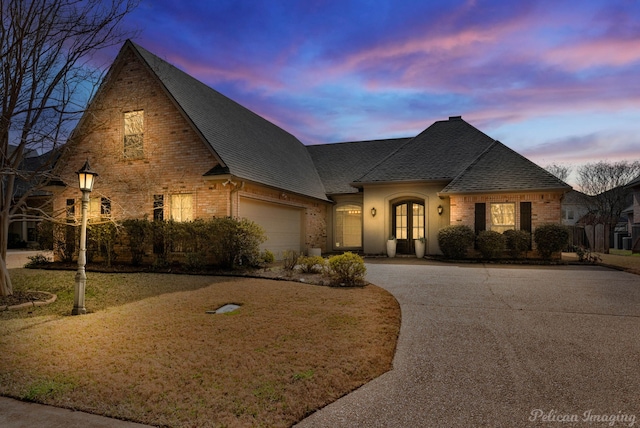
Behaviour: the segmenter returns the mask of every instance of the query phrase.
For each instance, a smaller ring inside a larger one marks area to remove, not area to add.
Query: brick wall
[[[54,200],[54,213],[61,218],[67,216],[67,199],[76,199],[75,216],[80,216],[79,193],[76,172],[88,158],[92,168],[100,174],[92,193],[91,198],[108,198],[111,202],[111,214],[114,219],[153,217],[154,195],[164,195],[164,219],[170,218],[171,195],[180,193],[193,194],[193,218],[206,218],[237,215],[237,193],[233,185],[223,185],[223,180],[210,180],[202,175],[218,164],[216,157],[175,106],[162,87],[132,51],[123,51],[119,61],[113,67],[108,78],[76,131],[76,137],[68,143],[62,157],[60,175],[68,187],[56,192]],[[326,221],[326,210],[324,205],[310,198],[288,195],[293,201],[306,209],[306,242],[326,246],[326,233],[319,225]],[[144,110],[143,156],[138,159],[126,159],[124,155],[124,112]],[[279,199],[281,191],[254,184],[244,189],[269,198]]]
[[[520,220],[520,213],[519,202],[531,202],[532,208],[532,231],[539,225],[546,223],[557,223],[561,224],[561,201],[562,193],[554,193],[542,192],[536,193],[532,192],[530,193],[513,193],[481,195],[454,195],[450,197],[450,222],[452,225],[461,224],[467,225],[474,229],[475,217],[475,203],[487,203],[486,207],[487,211],[486,216],[487,221],[486,228],[488,231],[491,227],[491,218],[489,212],[491,203],[503,203],[508,202],[516,204],[516,228],[519,228]]]

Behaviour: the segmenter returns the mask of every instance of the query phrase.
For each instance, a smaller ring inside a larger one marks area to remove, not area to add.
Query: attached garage
[[[239,206],[239,217],[251,220],[263,227],[266,233],[267,241],[261,245],[261,248],[270,250],[275,255],[277,259],[281,259],[283,251],[290,250],[301,251],[303,243],[302,239],[303,233],[302,221],[304,212],[302,208],[298,208],[244,197],[241,196]]]

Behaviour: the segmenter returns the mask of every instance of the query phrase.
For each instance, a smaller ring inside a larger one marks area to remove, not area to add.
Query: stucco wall
[[[425,207],[426,254],[441,254],[437,242],[437,233],[440,228],[449,224],[448,217],[448,201],[439,198],[436,193],[444,188],[444,184],[391,184],[369,185],[364,186],[363,211],[364,232],[363,245],[364,254],[386,254],[386,241],[392,233],[392,203],[407,199],[416,199],[424,201]],[[443,205],[444,211],[442,216],[438,214],[438,205]],[[371,210],[374,206],[376,210],[376,217],[371,216]]]

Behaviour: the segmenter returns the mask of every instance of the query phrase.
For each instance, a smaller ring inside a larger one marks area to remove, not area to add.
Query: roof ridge
[[[397,153],[403,148],[416,138],[417,137],[408,137],[407,141],[399,145],[399,147],[394,150],[381,160],[377,163],[371,167],[363,174],[357,179],[353,182],[358,182],[370,172],[386,161]],[[374,141],[376,140],[372,140],[370,141]]]
[[[498,143],[503,144],[494,139],[491,144],[488,145],[474,160],[470,162],[468,166],[461,170],[459,174],[452,180],[447,185],[443,191],[448,187],[454,184],[458,181],[475,165]]]

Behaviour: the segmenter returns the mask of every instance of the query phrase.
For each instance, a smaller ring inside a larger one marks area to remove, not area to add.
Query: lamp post
[[[93,188],[94,182],[98,174],[91,170],[88,159],[81,169],[77,171],[79,182],[79,186],[82,193],[82,202],[81,206],[82,212],[80,242],[80,247],[78,257],[78,268],[75,280],[76,282],[74,296],[74,306],[72,311],[72,315],[86,314],[85,301],[86,273],[85,274],[86,256],[86,240],[87,218],[88,205],[90,200],[89,195]]]

